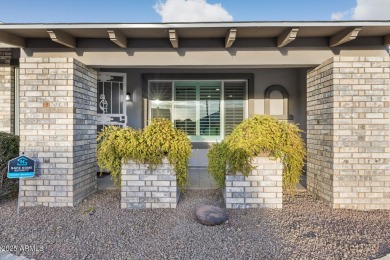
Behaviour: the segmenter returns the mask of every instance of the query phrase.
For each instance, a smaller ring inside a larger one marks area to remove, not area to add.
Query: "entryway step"
[[[188,189],[216,189],[217,187],[213,178],[213,177],[208,174],[207,169],[206,167],[190,167],[189,170],[189,185]]]

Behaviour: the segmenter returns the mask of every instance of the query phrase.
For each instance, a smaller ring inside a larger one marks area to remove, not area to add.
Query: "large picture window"
[[[184,130],[188,135],[192,141],[220,141],[225,136],[231,133],[234,127],[243,121],[247,116],[247,80],[238,80],[220,81],[216,80],[210,81],[160,81],[154,80],[149,82],[149,119],[158,118],[166,118],[172,121],[176,127]]]

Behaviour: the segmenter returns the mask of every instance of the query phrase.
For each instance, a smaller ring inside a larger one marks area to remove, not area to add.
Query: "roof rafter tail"
[[[76,48],[76,40],[74,37],[67,33],[63,31],[59,30],[47,30],[48,33],[52,41],[56,42],[64,46],[71,48]]]
[[[237,28],[231,28],[225,38],[225,48],[230,48],[233,44],[236,38],[237,32]]]
[[[359,33],[362,29],[362,27],[355,27],[353,28],[348,28],[334,35],[330,38],[329,45],[330,47],[334,47],[345,43],[356,39],[357,38]]]
[[[286,30],[285,30],[283,34],[280,35],[277,39],[277,47],[280,48],[285,46],[295,40],[297,36],[299,29],[300,28],[290,28]]]
[[[110,29],[111,30],[107,30],[110,40],[117,45],[122,48],[127,48],[127,39],[125,35],[118,30],[114,30]]]
[[[16,47],[22,48],[26,47],[26,43],[24,38],[18,36],[4,31],[0,31],[0,42],[3,43],[15,46]]]
[[[177,32],[175,29],[170,29],[169,32],[169,38],[173,48],[177,49],[178,47],[179,49],[179,40]]]

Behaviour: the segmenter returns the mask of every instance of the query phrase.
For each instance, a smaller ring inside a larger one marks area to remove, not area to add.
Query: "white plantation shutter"
[[[151,81],[149,84],[149,94],[150,118],[166,118],[172,121],[175,127],[185,131],[192,141],[214,141],[222,140],[224,135],[229,135],[237,125],[241,123],[246,117],[246,103],[247,81],[216,81]]]
[[[225,130],[225,136],[231,134],[234,128],[244,120],[245,116],[244,111],[245,113],[245,99],[246,87],[245,82],[225,82],[224,89],[224,98]]]
[[[196,86],[177,86],[175,87],[174,118],[174,123],[175,127],[183,130],[189,135],[196,135],[196,103],[197,95]]]
[[[203,86],[199,88],[200,104],[200,118],[199,122],[200,128],[199,134],[205,136],[219,136],[221,131],[220,118],[220,109],[221,93],[220,86],[216,87],[217,86]]]

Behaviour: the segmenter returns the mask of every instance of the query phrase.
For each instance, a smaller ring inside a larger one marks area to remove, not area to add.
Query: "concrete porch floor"
[[[208,168],[202,167],[190,167],[189,172],[189,189],[216,189],[217,187],[213,178],[213,177],[208,174],[207,169]]]
[[[97,183],[97,189],[100,190],[114,190],[119,189],[114,183],[110,175],[104,175],[100,177],[98,172]]]

